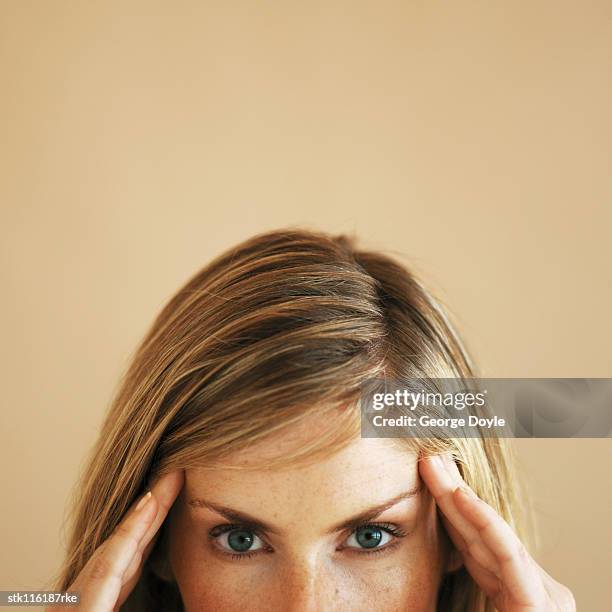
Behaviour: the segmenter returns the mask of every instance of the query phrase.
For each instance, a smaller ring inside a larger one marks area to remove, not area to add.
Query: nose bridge
[[[333,593],[328,592],[333,586],[322,556],[314,550],[291,561],[286,569],[282,578],[281,587],[285,604],[285,611],[290,612],[321,612],[333,609]]]

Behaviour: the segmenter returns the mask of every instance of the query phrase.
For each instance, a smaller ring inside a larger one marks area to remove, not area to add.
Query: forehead
[[[294,445],[305,443],[305,438],[316,433],[298,428],[283,437],[264,441],[227,459],[227,467],[208,469],[204,467],[186,470],[185,493],[187,499],[202,498],[211,503],[230,507],[261,517],[288,523],[301,517],[313,521],[320,517],[325,523],[336,517],[340,519],[380,504],[418,485],[417,454],[389,439],[357,438],[341,450],[305,465],[289,465],[268,470],[261,460],[293,449]]]

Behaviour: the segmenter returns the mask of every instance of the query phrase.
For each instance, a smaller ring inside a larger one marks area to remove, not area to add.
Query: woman
[[[359,391],[361,382],[372,377],[474,377],[474,368],[440,306],[408,270],[384,254],[357,250],[349,238],[293,229],[258,235],[223,254],[194,276],[164,307],[138,349],[120,387],[78,489],[73,530],[57,589],[81,592],[81,610],[294,611],[476,611],[575,610],[572,594],[542,571],[521,544],[516,489],[507,445],[499,439],[373,439],[360,437]]]

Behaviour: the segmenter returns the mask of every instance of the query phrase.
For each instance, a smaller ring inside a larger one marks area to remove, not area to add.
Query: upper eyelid
[[[242,528],[247,528],[255,532],[256,530],[245,524],[237,523],[231,523],[227,522],[229,523],[222,523],[214,526],[211,530],[222,529],[226,530]]]
[[[377,526],[381,527],[386,526],[397,526],[396,524],[390,521],[371,520],[369,521],[365,521],[355,526],[351,530],[351,532],[359,528],[367,526]]]
[[[391,534],[395,538],[399,538],[409,534],[409,532],[405,529],[404,529],[399,525],[390,521],[368,521],[354,528],[350,532],[352,535],[357,529],[365,527],[374,527],[382,529],[386,531]],[[402,532],[401,534],[397,532]]]
[[[246,529],[260,536],[266,532],[263,531],[254,526],[247,523],[223,523],[213,527],[210,531],[221,529],[228,531],[234,529]],[[374,519],[374,520],[363,521],[346,530],[352,533],[360,528],[368,526],[374,526],[383,528],[388,526],[395,527],[399,526],[391,521],[382,521]]]
[[[245,528],[257,533],[265,533],[265,530],[261,530],[255,525],[253,525],[248,522],[229,522],[225,523],[220,523],[211,529],[224,528],[228,529],[231,528]],[[377,518],[373,518],[373,519],[361,521],[350,528],[351,532],[360,527],[372,525],[392,525],[397,526],[397,524],[390,520],[381,520]]]
[[[234,523],[223,523],[217,525],[213,527],[209,530],[209,534],[214,538],[218,536],[233,530],[245,530],[249,531],[253,533],[258,537],[262,539],[262,532],[258,529],[252,526],[246,524]],[[214,535],[211,534],[216,531],[220,531]]]
[[[256,526],[250,525],[247,523],[233,523],[229,522],[227,523],[223,523],[216,525],[209,530],[209,533],[217,530],[221,530],[218,536],[228,531],[242,529],[250,531],[257,535],[257,536],[261,538],[265,531],[261,530]]]

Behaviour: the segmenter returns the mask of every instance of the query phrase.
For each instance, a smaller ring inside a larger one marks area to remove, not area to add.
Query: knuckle
[[[477,538],[474,538],[467,541],[466,542],[464,550],[461,552],[467,552],[474,557],[480,552],[481,547]]]
[[[128,536],[130,532],[129,528],[127,526],[124,522],[121,522],[115,527],[114,531],[114,535],[122,537]]]
[[[468,540],[466,539],[464,542],[464,550],[468,552],[473,552],[475,549],[477,544],[477,540],[473,538]]]
[[[133,553],[138,549],[139,541],[134,535],[133,533],[125,524],[121,523],[115,529],[113,533],[113,537],[121,540],[126,543],[129,547],[130,551]]]
[[[124,575],[124,580],[128,580],[137,575],[141,571],[141,567],[143,558],[143,553],[139,549],[135,554],[131,562]]]
[[[477,529],[481,536],[485,536],[489,534],[494,534],[497,526],[495,522],[490,517],[486,517],[483,521],[478,527]]]
[[[94,555],[91,560],[91,565],[89,571],[89,575],[91,579],[96,580],[108,577],[112,572],[112,565],[109,559],[103,554]]]

